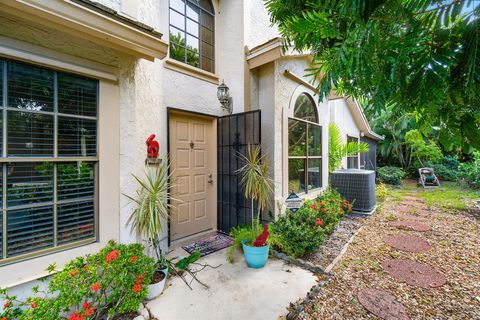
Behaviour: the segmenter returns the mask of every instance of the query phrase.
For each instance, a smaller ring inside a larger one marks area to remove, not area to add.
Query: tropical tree
[[[337,169],[341,167],[341,161],[346,157],[355,155],[359,153],[364,153],[369,151],[368,143],[363,142],[359,143],[355,142],[350,142],[344,143],[341,132],[338,126],[334,123],[329,123],[329,171],[330,173]]]
[[[296,0],[267,0],[267,7],[271,14],[271,19],[278,27],[285,40],[285,45],[299,51],[310,51],[314,61],[307,73],[312,76],[320,92],[319,99],[327,97],[333,88],[340,94],[351,95],[366,103],[367,108],[379,112],[390,106],[405,113],[415,113],[432,125],[439,128],[438,139],[447,151],[461,145],[467,153],[480,146],[480,54],[480,2],[468,0],[325,0],[314,1]]]

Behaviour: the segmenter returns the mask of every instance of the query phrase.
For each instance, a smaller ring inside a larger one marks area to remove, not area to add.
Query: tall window
[[[170,8],[169,12],[170,16],[170,58],[180,61],[209,72],[214,72],[214,21],[215,13],[210,0],[170,0]]]
[[[359,155],[357,152],[357,154],[350,156],[347,157],[347,168],[350,169],[358,169],[359,167]],[[359,144],[359,139],[355,137],[347,136],[347,143],[351,142]]]
[[[97,119],[98,81],[96,80],[13,61],[0,60],[0,89],[1,128],[0,159],[0,203],[2,210],[0,217],[0,264],[17,260],[94,241],[96,237],[95,212],[95,173],[97,160]]]
[[[311,190],[322,187],[322,132],[322,128],[318,123],[318,116],[315,104],[311,96],[303,92],[297,99],[295,103],[293,117],[288,119],[289,140],[288,157],[288,183],[289,191],[293,191],[297,193],[307,193]]]

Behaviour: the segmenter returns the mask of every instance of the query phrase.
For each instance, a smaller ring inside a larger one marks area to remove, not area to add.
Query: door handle
[[[211,184],[213,183],[212,175],[210,172],[208,175],[208,181],[207,182]]]

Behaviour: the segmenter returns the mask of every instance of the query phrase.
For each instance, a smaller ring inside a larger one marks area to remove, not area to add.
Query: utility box
[[[375,181],[375,171],[370,170],[350,169],[340,169],[342,170],[337,170],[331,173],[331,179],[332,187],[338,191],[344,198],[353,204],[352,211],[369,214],[375,209],[376,204]]]

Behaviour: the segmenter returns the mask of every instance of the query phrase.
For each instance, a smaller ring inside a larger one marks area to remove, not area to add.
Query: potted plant
[[[150,168],[145,171],[144,177],[133,175],[139,186],[135,196],[131,196],[125,195],[136,205],[127,222],[136,235],[147,241],[157,260],[157,268],[152,276],[151,283],[148,287],[148,294],[147,299],[152,299],[158,296],[162,293],[168,274],[168,264],[160,246],[160,236],[162,232],[162,221],[168,219],[171,200],[173,200],[169,191],[171,187],[170,181],[171,177],[169,162],[165,161],[160,163],[154,168]]]
[[[247,148],[247,156],[239,154],[245,164],[237,171],[241,176],[241,183],[244,189],[245,197],[250,199],[251,203],[251,218],[252,222],[251,226],[246,226],[234,229],[231,234],[234,239],[231,249],[228,252],[228,260],[233,262],[233,253],[236,248],[242,247],[246,263],[250,268],[261,268],[267,263],[269,251],[268,236],[268,226],[264,226],[263,231],[260,225],[260,213],[267,208],[273,191],[273,181],[268,175],[269,167],[268,162],[264,154],[262,157],[260,146],[253,146],[249,145]],[[258,213],[256,219],[254,212],[254,201],[257,201]]]

